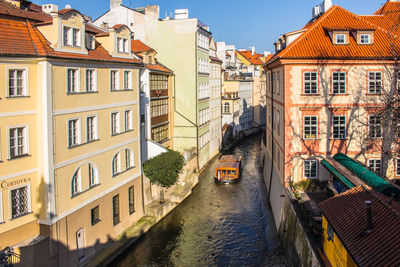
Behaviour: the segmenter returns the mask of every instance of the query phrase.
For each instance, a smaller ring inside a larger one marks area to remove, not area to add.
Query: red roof
[[[217,57],[210,56],[209,58],[213,61],[217,61],[216,62],[222,63],[222,60],[221,60]]]
[[[400,266],[400,255],[399,251],[400,243],[400,212],[389,205],[381,198],[379,194],[360,186],[352,189],[342,194],[320,203],[320,206],[325,217],[355,262],[359,266]],[[367,228],[366,200],[371,201],[373,229],[370,233],[364,233]]]
[[[89,50],[87,55],[83,54],[71,53],[54,51],[50,44],[36,27],[29,21],[16,20],[4,18],[0,18],[0,55],[7,56],[22,56],[45,57],[72,59],[80,59],[104,61],[114,62],[141,63],[141,60],[130,58],[131,59],[116,58],[112,57],[100,44],[96,42],[96,46],[94,50]]]
[[[28,19],[33,20],[39,22],[50,21],[52,20],[52,16],[48,14],[41,11],[35,11],[23,10],[9,3],[4,0],[0,0],[0,14],[10,16]]]
[[[146,64],[147,69],[155,71],[158,71],[170,73],[171,73],[172,75],[173,71],[158,63],[154,65],[152,64]]]
[[[294,59],[303,58],[339,58],[343,59],[350,58],[366,59],[385,58],[392,58],[393,54],[392,41],[399,53],[400,51],[400,42],[398,38],[388,38],[390,25],[397,23],[400,17],[400,2],[387,2],[384,6],[384,10],[391,10],[388,14],[369,16],[359,16],[352,13],[339,6],[335,5],[324,14],[311,23],[307,25],[307,30],[273,58],[290,58]],[[349,45],[334,45],[328,33],[331,29],[340,29],[349,31],[354,29],[363,30],[374,30],[374,43],[369,45],[361,45],[357,43],[354,37],[350,33]]]
[[[137,53],[148,52],[155,49],[153,49],[145,44],[139,40],[132,40],[131,45],[132,52]]]
[[[264,58],[264,55],[256,53],[252,54],[252,51],[237,51],[238,55],[239,54],[248,60],[251,64],[256,65],[263,65],[265,63],[262,59],[263,56]]]

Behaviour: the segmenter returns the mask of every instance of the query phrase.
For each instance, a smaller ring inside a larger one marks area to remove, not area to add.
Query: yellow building
[[[142,183],[140,159],[139,88],[139,69],[144,66],[131,50],[132,32],[125,25],[116,25],[106,31],[92,26],[77,10],[67,9],[58,11],[55,6],[47,7],[49,14],[20,9],[0,0],[0,42],[7,45],[1,47],[0,73],[5,77],[3,88],[0,92],[0,151],[0,250],[8,246],[14,247],[24,265],[72,265],[83,263],[101,250],[110,242],[143,216]]]

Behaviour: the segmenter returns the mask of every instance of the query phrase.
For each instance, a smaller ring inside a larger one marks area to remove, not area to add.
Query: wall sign
[[[31,180],[31,178],[27,177],[29,178],[22,178],[17,180],[11,181],[9,181],[5,180],[0,183],[0,187],[1,189],[5,189],[16,186],[21,185],[27,183],[29,183]]]

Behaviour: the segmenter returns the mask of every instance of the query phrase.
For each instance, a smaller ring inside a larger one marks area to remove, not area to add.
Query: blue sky
[[[320,0],[288,0],[284,1],[268,0],[252,0],[248,1],[244,0],[123,0],[123,4],[134,8],[149,5],[159,5],[161,9],[160,14],[163,18],[166,12],[170,13],[179,8],[185,8],[189,9],[189,17],[196,17],[209,26],[217,42],[218,41],[225,41],[229,44],[233,44],[238,48],[242,48],[246,49],[254,45],[257,51],[261,52],[265,50],[273,51],[273,43],[279,38],[280,34],[302,28],[311,18],[312,7],[318,4]],[[53,3],[59,5],[59,8],[63,8],[67,4],[87,15],[92,16],[94,20],[109,9],[109,0],[33,0],[34,3],[41,4]],[[343,7],[356,14],[371,14],[384,4],[386,0],[333,0],[332,2]]]

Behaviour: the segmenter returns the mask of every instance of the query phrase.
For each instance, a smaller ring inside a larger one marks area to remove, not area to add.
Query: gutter
[[[271,86],[271,166],[270,177],[268,195],[268,202],[270,206],[271,204],[270,198],[271,192],[272,180],[273,176],[274,158],[273,154],[274,150],[274,126],[273,128],[274,122],[274,117],[275,115],[273,111],[274,105],[274,77],[272,69],[268,67],[267,63],[266,65],[265,65],[268,70],[271,71],[271,82],[270,80]],[[268,111],[268,106],[267,109]],[[268,139],[267,142],[268,144]]]

